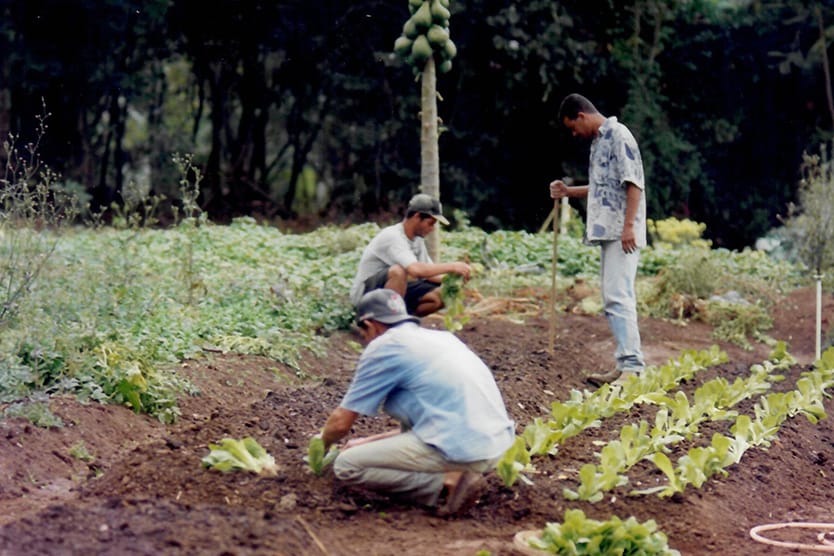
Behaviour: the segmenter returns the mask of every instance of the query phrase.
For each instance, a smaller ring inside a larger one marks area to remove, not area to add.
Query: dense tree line
[[[277,0],[0,0],[0,135],[35,136],[38,116],[48,112],[48,128],[38,154],[63,175],[65,186],[87,195],[95,211],[134,195],[161,194],[176,200],[180,178],[171,158],[174,153],[193,153],[203,173],[199,203],[216,221],[247,213],[272,218],[344,222],[398,208],[420,185],[419,87],[412,69],[391,51],[408,15],[407,0]],[[720,245],[742,247],[775,225],[796,193],[801,155],[831,137],[833,114],[828,61],[834,41],[834,7],[821,0],[525,0],[451,0],[451,25],[458,50],[452,71],[439,76],[441,194],[446,207],[461,209],[473,223],[488,228],[538,229],[549,213],[547,183],[553,178],[584,173],[588,146],[575,144],[557,121],[558,102],[569,92],[586,93],[606,115],[616,115],[635,131],[646,162],[651,217],[686,216],[708,224],[707,235]]]

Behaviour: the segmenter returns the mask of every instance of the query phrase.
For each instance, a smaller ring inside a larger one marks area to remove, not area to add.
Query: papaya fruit
[[[399,37],[395,40],[394,47],[394,52],[398,55],[402,57],[406,57],[410,53],[413,41],[404,35]]]
[[[419,9],[424,2],[426,0],[409,0],[409,7],[412,11],[413,14],[417,9]]]
[[[426,30],[432,25],[432,13],[429,1],[425,1],[411,18],[419,30]]]
[[[403,26],[403,35],[408,38],[412,40],[416,39],[420,32],[413,17],[408,19]]]
[[[449,39],[449,33],[445,28],[438,25],[432,25],[427,32],[426,35],[431,46],[435,49],[441,49]]]
[[[438,67],[438,71],[441,73],[446,73],[452,69],[452,61],[447,59],[440,63]]]
[[[414,41],[411,48],[411,61],[416,65],[422,67],[432,54],[432,49],[425,35],[419,35]]]
[[[446,58],[450,60],[456,56],[457,50],[456,46],[452,40],[453,39],[448,39],[443,47],[443,51],[446,56]]]
[[[432,19],[434,22],[444,26],[447,24],[449,19],[451,15],[450,11],[441,4],[439,0],[431,0],[430,11]]]

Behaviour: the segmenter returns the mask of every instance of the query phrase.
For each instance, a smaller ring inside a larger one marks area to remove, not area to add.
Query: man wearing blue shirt
[[[347,435],[359,415],[376,415],[380,410],[400,422],[400,429],[374,436],[350,441],[342,449],[332,466],[336,477],[346,483],[393,495],[417,504],[438,508],[442,515],[460,515],[475,504],[485,485],[483,473],[493,468],[515,439],[514,423],[509,417],[492,373],[479,357],[451,332],[421,328],[417,317],[408,314],[403,300],[397,292],[384,288],[365,293],[357,307],[357,321],[367,346],[360,358],[353,380],[339,407],[331,413],[322,431],[323,444],[328,447]],[[445,504],[439,504],[445,493]]]
[[[592,140],[589,161],[588,186],[569,186],[560,179],[550,183],[550,195],[554,200],[564,197],[587,198],[585,242],[601,248],[601,273],[600,280],[605,314],[617,345],[615,353],[616,367],[610,371],[587,376],[587,381],[596,386],[641,373],[645,367],[637,318],[635,284],[640,249],[646,245],[646,209],[644,173],[640,152],[636,141],[629,129],[614,117],[604,117],[588,99],[578,94],[570,94],[562,102],[559,113],[560,120],[575,137]]]

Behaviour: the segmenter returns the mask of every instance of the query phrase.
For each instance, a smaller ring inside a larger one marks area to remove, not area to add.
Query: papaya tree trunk
[[[422,72],[421,87],[421,178],[420,191],[440,200],[439,173],[438,134],[438,124],[436,78],[436,69],[433,55],[427,61]],[[433,261],[439,261],[439,249],[440,245],[439,226],[436,226],[434,231],[426,238],[428,252]]]

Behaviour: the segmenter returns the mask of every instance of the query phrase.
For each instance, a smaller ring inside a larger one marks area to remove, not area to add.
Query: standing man
[[[456,273],[469,280],[471,267],[465,262],[434,263],[429,256],[424,239],[434,228],[438,221],[448,226],[448,220],[443,216],[440,202],[427,194],[417,194],[410,200],[404,220],[380,231],[363,251],[350,293],[351,302],[356,306],[365,293],[378,288],[386,288],[396,291],[405,301],[408,313],[422,317],[437,311],[444,306],[439,289],[443,273]]]
[[[349,441],[332,464],[336,477],[346,483],[389,494],[414,503],[438,508],[440,515],[461,515],[473,506],[487,484],[482,473],[493,468],[515,439],[514,423],[509,417],[492,373],[482,360],[451,332],[420,327],[418,318],[407,314],[403,299],[393,290],[377,289],[363,295],[357,309],[357,319],[366,347],[360,358],[353,380],[339,407],[332,411],[321,433],[326,449],[347,435],[360,414],[372,416],[382,411],[400,422],[400,428],[387,433]]]
[[[564,197],[587,198],[585,243],[601,246],[601,289],[605,314],[617,345],[615,355],[616,367],[610,371],[588,376],[587,381],[596,386],[642,372],[645,367],[637,318],[635,284],[640,248],[646,246],[646,211],[644,173],[640,152],[635,139],[629,129],[614,117],[604,117],[588,99],[578,94],[570,94],[562,101],[559,112],[560,121],[569,129],[574,137],[592,139],[589,163],[588,186],[569,186],[559,179],[550,183],[550,195],[554,200]]]

